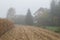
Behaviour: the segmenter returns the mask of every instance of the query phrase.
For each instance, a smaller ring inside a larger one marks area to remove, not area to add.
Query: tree
[[[49,18],[50,20],[49,15],[49,9],[45,8],[42,8],[38,9],[35,13],[35,22],[34,23],[38,25],[36,26],[48,26],[49,24]]]
[[[57,17],[56,21],[57,21],[56,25],[60,26],[60,1],[59,1],[56,7],[56,9],[55,14],[56,12],[55,16]]]
[[[13,8],[9,8],[7,15],[7,19],[8,19],[12,20],[15,15],[15,9]]]
[[[48,17],[52,20],[49,21],[51,22],[50,25],[54,25],[55,23],[54,22],[55,18],[54,20],[55,17],[54,17],[56,13],[55,10],[56,12],[56,1],[54,0],[52,0],[51,4],[50,15],[49,13],[50,17]]]
[[[51,24],[54,26],[59,26],[60,24],[60,0],[56,5],[56,1],[54,0],[52,0],[51,4],[51,8],[50,12],[51,10],[50,14]]]
[[[33,15],[32,17],[31,12],[29,8],[26,16],[26,20],[25,21],[27,25],[33,25]]]

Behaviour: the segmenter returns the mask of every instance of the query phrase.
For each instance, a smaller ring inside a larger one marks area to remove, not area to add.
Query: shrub
[[[60,33],[60,28],[59,28],[54,32]]]
[[[0,19],[0,37],[2,35],[7,31],[14,27],[14,26],[13,22],[10,21],[6,19]]]

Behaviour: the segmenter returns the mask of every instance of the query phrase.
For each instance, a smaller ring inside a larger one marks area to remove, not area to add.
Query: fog
[[[25,15],[27,11],[28,8],[30,8],[30,9],[32,13],[32,14],[41,7],[48,8],[50,8],[50,4],[51,0],[0,0],[0,17],[4,18],[5,17],[6,17],[7,12],[10,7],[11,7],[15,8],[17,16],[19,14]]]
[[[0,40],[60,40],[60,0],[0,0]]]

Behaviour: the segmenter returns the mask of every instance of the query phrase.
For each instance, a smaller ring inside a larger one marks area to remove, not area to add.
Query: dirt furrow
[[[52,35],[58,38],[60,38],[59,34],[60,36],[60,34],[53,32],[50,31],[45,29],[39,28],[38,29],[40,30]]]
[[[36,30],[34,31],[39,32],[44,36],[50,39],[51,40],[59,40],[59,38],[57,38],[54,36],[45,32],[42,30],[37,30],[37,28],[33,28],[33,30]]]
[[[30,31],[32,30],[30,29],[26,27],[27,28],[24,28],[26,33],[30,39],[31,40],[38,40],[36,39],[40,40],[44,40],[39,36],[37,36],[34,32]]]
[[[35,37],[39,38],[37,39],[48,40],[47,38],[42,35],[41,34],[41,33],[29,27],[26,28],[30,30],[32,30],[30,31],[34,33],[34,37]]]
[[[20,25],[16,25],[14,28],[7,32],[3,35],[0,37],[0,40],[60,40],[60,38],[59,34],[49,31],[46,30],[38,27],[28,26]]]

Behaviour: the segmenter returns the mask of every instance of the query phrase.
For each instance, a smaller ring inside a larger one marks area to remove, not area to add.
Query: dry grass
[[[8,19],[0,19],[0,36],[4,34],[4,33],[13,27],[14,27],[13,23],[12,22],[7,20]]]
[[[22,25],[16,25],[13,29],[5,33],[5,34],[0,37],[0,40],[60,40],[60,34],[59,34],[49,31],[48,30],[37,27],[27,26],[22,26],[24,25],[20,26]]]

